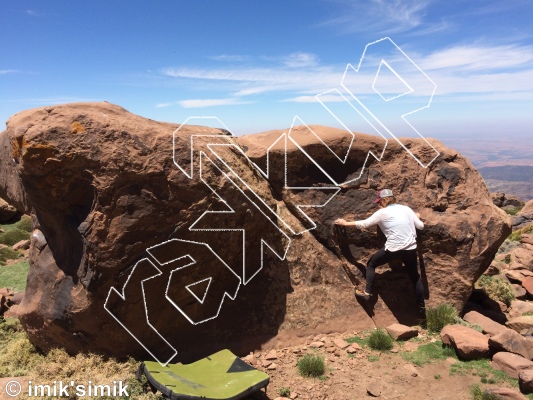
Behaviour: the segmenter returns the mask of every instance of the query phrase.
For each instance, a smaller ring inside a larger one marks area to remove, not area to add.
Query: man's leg
[[[383,248],[375,253],[369,260],[366,267],[366,283],[365,292],[371,295],[372,286],[375,276],[375,268],[386,263],[396,260],[399,260],[398,255],[393,252],[388,251]]]
[[[402,260],[407,270],[410,279],[414,287],[417,299],[417,303],[420,308],[422,308],[425,306],[424,295],[424,288],[418,271],[417,258],[417,254],[416,249],[412,250],[404,250]]]

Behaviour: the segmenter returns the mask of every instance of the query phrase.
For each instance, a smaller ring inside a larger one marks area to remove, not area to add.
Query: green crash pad
[[[267,386],[270,378],[267,374],[252,367],[228,350],[225,349],[191,364],[168,364],[164,366],[156,362],[145,361],[140,365],[137,377],[144,374],[152,386],[168,398],[177,400],[186,399],[204,399],[208,400],[235,399],[240,399]]]

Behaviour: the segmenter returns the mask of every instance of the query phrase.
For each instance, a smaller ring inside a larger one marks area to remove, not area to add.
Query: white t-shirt
[[[378,225],[387,238],[385,249],[390,251],[407,250],[416,249],[416,232],[415,228],[422,230],[424,226],[423,222],[416,216],[412,209],[406,206],[398,204],[390,204],[390,205],[377,211],[371,216],[364,220],[355,222],[356,227],[361,228],[367,228],[371,226]]]

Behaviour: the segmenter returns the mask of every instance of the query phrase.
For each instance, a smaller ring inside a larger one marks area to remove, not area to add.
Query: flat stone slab
[[[505,331],[500,332],[500,333],[489,338],[489,347],[496,349],[498,351],[505,351],[513,353],[521,356],[530,360],[533,358],[533,349],[530,341],[528,341],[525,337],[513,330],[505,327]]]
[[[443,344],[454,347],[456,350],[459,357],[465,360],[470,360],[480,358],[489,358],[489,351],[488,338],[481,333],[468,327],[460,325],[448,325],[442,329],[440,336]]]
[[[509,328],[514,330],[518,332],[522,331],[524,329],[528,329],[533,328],[533,316],[520,316],[511,319],[507,321],[506,326]]]
[[[491,336],[496,335],[509,329],[504,326],[485,316],[475,311],[470,311],[464,315],[463,319],[468,322],[472,324],[476,324],[480,326],[483,330],[483,331]]]
[[[499,352],[494,355],[492,360],[490,364],[493,368],[503,371],[513,378],[518,379],[519,373],[525,370],[533,370],[533,362],[521,356],[512,353],[506,352]]]
[[[418,329],[400,324],[396,323],[386,327],[386,329],[390,336],[395,340],[407,340],[413,337],[418,336]]]

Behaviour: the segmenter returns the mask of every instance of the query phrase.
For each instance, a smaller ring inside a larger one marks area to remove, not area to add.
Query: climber
[[[419,309],[422,313],[425,307],[424,298],[424,290],[418,270],[417,262],[416,241],[416,229],[423,230],[424,226],[418,213],[415,214],[411,208],[397,203],[391,189],[382,189],[374,203],[379,204],[380,209],[367,219],[359,221],[347,221],[341,218],[336,220],[335,224],[343,226],[354,226],[358,228],[367,228],[377,224],[385,235],[387,239],[384,247],[376,252],[369,260],[366,267],[366,287],[359,289],[355,288],[355,295],[364,300],[369,300],[372,294],[372,286],[375,275],[375,268],[386,263],[397,261],[401,261],[406,268],[410,279],[414,286]]]

